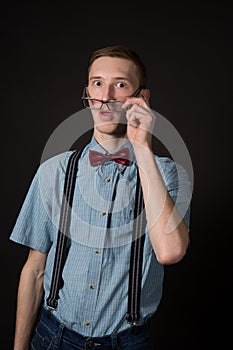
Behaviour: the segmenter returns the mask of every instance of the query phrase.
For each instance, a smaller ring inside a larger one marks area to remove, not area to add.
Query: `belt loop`
[[[60,346],[62,340],[63,332],[65,327],[62,323],[58,325],[60,326],[58,327],[56,336],[54,336],[54,343],[56,346]]]
[[[112,349],[116,349],[117,350],[121,348],[119,346],[117,334],[112,334],[111,337]]]

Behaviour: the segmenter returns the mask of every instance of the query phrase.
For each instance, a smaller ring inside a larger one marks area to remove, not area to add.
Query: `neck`
[[[94,132],[94,136],[97,142],[107,151],[111,153],[123,145],[128,139],[126,135],[112,135],[100,133],[96,132],[96,129]]]

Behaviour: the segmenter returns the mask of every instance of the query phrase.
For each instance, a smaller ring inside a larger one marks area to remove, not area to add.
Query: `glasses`
[[[100,110],[105,103],[110,111],[122,111],[122,108],[121,108],[124,103],[124,102],[119,101],[115,100],[111,100],[105,101],[99,99],[87,97],[86,91],[86,87],[85,86],[83,96],[82,98],[83,106],[92,110]],[[141,90],[145,88],[145,87],[146,86],[142,85],[130,96],[128,97],[137,97]]]

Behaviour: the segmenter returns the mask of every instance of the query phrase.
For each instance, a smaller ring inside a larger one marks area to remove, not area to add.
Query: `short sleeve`
[[[63,190],[65,175],[69,157],[73,151],[68,151],[50,158],[41,164],[38,168],[29,188],[12,232],[9,239],[21,244],[45,253],[47,254],[54,240],[56,239],[58,230]]]
[[[48,252],[51,246],[52,242],[52,237],[54,228],[51,220],[49,216],[49,212],[45,202],[41,196],[39,176],[40,168],[39,168],[36,173],[32,181],[22,206],[10,236],[10,240],[40,251],[44,253]],[[49,206],[49,203],[46,204]]]
[[[188,229],[190,225],[190,220],[192,189],[192,185],[189,177],[187,172],[184,167],[171,159],[166,157],[157,160],[159,168],[167,189],[174,203],[176,208],[183,219]]]

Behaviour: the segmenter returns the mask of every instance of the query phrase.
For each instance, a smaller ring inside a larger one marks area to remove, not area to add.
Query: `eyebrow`
[[[92,76],[94,77],[89,77],[89,80],[99,79],[103,78],[100,76]]]
[[[126,81],[130,83],[130,80],[128,78],[124,77],[114,77],[113,80],[119,80]],[[103,77],[99,76],[92,76],[94,77],[90,77],[89,80],[104,79]]]

